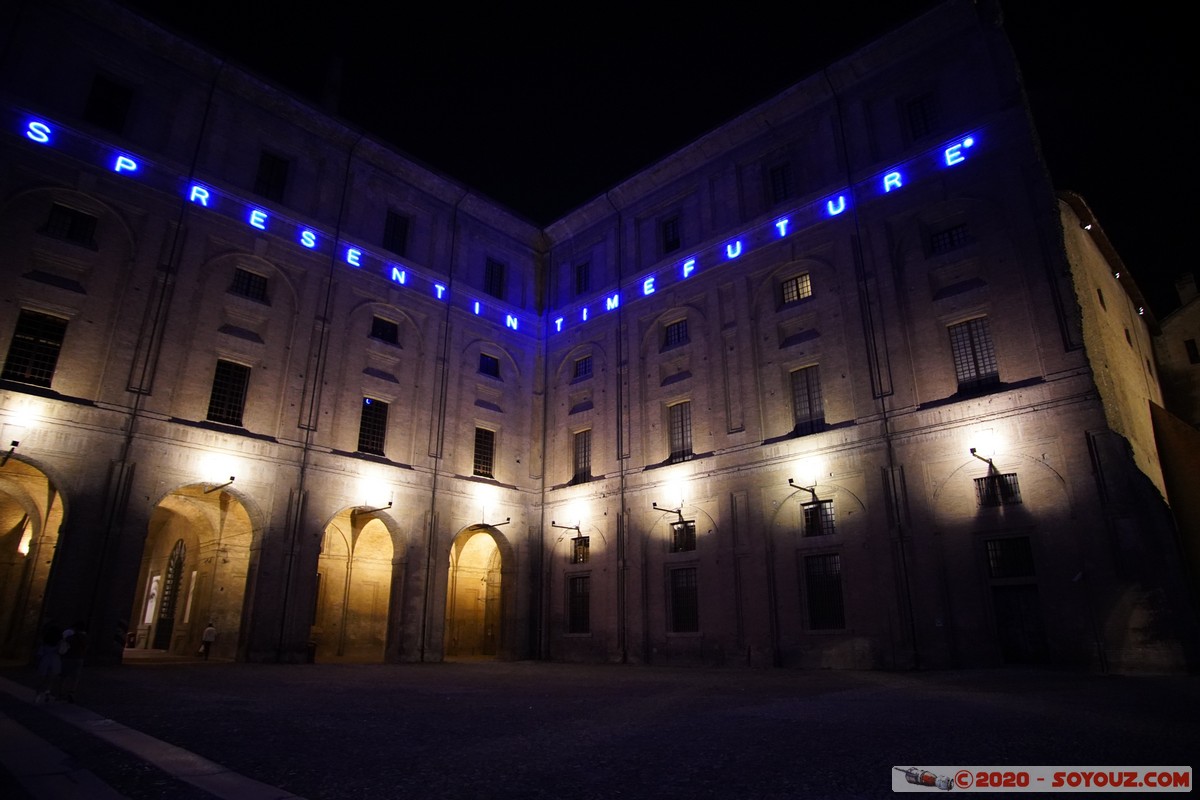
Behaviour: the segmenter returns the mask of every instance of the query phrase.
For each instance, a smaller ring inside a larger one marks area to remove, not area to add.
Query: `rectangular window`
[[[233,425],[241,426],[250,373],[250,367],[240,364],[218,359],[215,371],[207,414],[207,420]]]
[[[473,475],[490,478],[494,477],[494,461],[495,433],[490,429],[475,427],[473,467]]]
[[[804,299],[812,296],[811,276],[807,273],[803,273],[784,280],[781,284],[781,300],[784,305]]]
[[[984,477],[975,479],[975,485],[978,503],[982,507],[1021,504],[1021,499],[1017,476],[1014,472],[1004,474],[990,474]]]
[[[830,535],[836,533],[833,500],[819,500],[815,502],[806,503],[802,505],[804,520],[804,529],[803,536],[808,537]]]
[[[936,96],[930,92],[909,100],[905,107],[905,117],[911,139],[917,141],[935,132],[940,127],[940,113]]]
[[[588,563],[590,556],[590,537],[584,536],[576,536],[571,541],[571,563],[576,564]]]
[[[500,362],[498,358],[489,354],[481,353],[479,359],[479,373],[496,378],[500,378]]]
[[[591,455],[592,431],[588,429],[575,433],[573,439],[573,483],[587,482],[591,477]]]
[[[696,550],[696,530],[694,520],[682,520],[671,523],[672,536],[670,546],[670,553],[687,552]]]
[[[932,254],[941,254],[961,248],[972,242],[968,226],[964,224],[960,224],[934,232],[930,238],[930,250]]]
[[[664,349],[688,343],[689,339],[687,318],[667,324],[664,328],[664,332],[663,345]]]
[[[406,256],[409,228],[409,217],[388,209],[386,216],[382,246],[391,252],[401,256]]]
[[[580,380],[592,377],[592,357],[589,355],[576,360],[575,359],[573,373],[573,380]]]
[[[574,292],[576,296],[586,293],[591,291],[590,266],[590,262],[583,262],[575,266],[574,288]]]
[[[21,309],[2,373],[3,379],[44,387],[50,387],[65,334],[67,320],[33,311]]]
[[[999,384],[998,367],[986,316],[959,323],[948,328],[959,391],[969,391]]]
[[[570,576],[568,580],[568,619],[567,632],[573,634],[585,634],[590,632],[590,576]]]
[[[993,539],[986,542],[990,578],[997,579],[1031,577],[1035,574],[1031,544],[1029,537],[1014,537],[1010,538]]]
[[[840,554],[824,554],[804,557],[804,567],[809,624],[811,630],[833,630],[845,628],[844,605],[840,564]]]
[[[98,219],[94,216],[54,202],[51,208],[48,219],[39,232],[50,237],[73,244],[94,249],[98,249],[94,238]]]
[[[824,430],[823,399],[818,365],[791,371],[791,390],[794,421],[794,432],[798,435],[807,435]]]
[[[387,429],[388,403],[364,396],[361,413],[358,443],[358,452],[383,456]]]
[[[290,160],[266,151],[262,150],[256,175],[253,191],[260,196],[273,201],[282,203],[287,183],[290,164]]]
[[[86,103],[83,116],[85,120],[99,127],[114,133],[123,134],[133,99],[133,89],[104,75],[97,74],[94,78]]]
[[[1189,363],[1194,364],[1200,364],[1200,350],[1197,346],[1197,341],[1194,339],[1186,339],[1184,343]]]
[[[239,268],[235,268],[233,279],[229,291],[234,294],[262,303],[268,303],[267,287],[268,283],[266,277],[250,271]]]
[[[663,254],[668,254],[681,248],[681,242],[679,222],[679,217],[672,217],[662,221],[660,225],[661,242]]]
[[[789,200],[792,195],[792,183],[791,166],[788,162],[771,167],[768,171],[768,179],[771,203],[776,204]]]
[[[699,632],[697,568],[691,567],[670,570],[671,628],[671,632]]]
[[[669,429],[670,463],[676,463],[690,459],[693,455],[692,448],[692,434],[690,402],[686,401],[669,406]]]
[[[505,265],[501,262],[488,258],[485,263],[484,282],[483,288],[486,293],[498,299],[504,299],[505,293]]]
[[[393,321],[378,317],[373,317],[371,329],[369,336],[393,345],[398,345],[398,325]]]

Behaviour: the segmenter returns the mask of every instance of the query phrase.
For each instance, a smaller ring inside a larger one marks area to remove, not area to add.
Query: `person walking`
[[[217,633],[214,623],[210,621],[202,634],[201,652],[204,660],[208,660],[212,646],[215,641]]]
[[[52,700],[60,680],[62,665],[60,647],[62,643],[62,629],[51,619],[44,625],[42,633],[42,639],[37,652],[37,667],[40,678],[35,702],[48,702]]]
[[[75,699],[75,692],[78,687],[83,661],[88,645],[88,636],[85,623],[81,620],[76,622],[63,633],[62,640],[64,647],[60,647],[61,655],[61,691],[66,700],[73,703]]]

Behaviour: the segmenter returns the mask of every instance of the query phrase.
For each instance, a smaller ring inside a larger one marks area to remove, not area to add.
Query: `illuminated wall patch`
[[[37,120],[33,120],[28,123],[25,135],[32,141],[42,144],[49,144],[51,136],[51,129],[47,124]]]

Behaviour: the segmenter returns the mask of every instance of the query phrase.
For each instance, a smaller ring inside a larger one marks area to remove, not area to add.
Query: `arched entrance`
[[[177,655],[193,655],[199,652],[201,635],[208,622],[213,622],[218,632],[210,657],[231,660],[236,658],[252,537],[252,524],[248,513],[236,496],[227,491],[196,485],[180,488],[162,499],[152,514],[139,573],[139,582],[131,618],[129,647],[158,650]]]
[[[9,457],[0,468],[0,656],[24,660],[31,657],[38,640],[37,634],[45,595],[63,516],[63,503],[55,486],[41,470],[21,460]]]
[[[459,534],[451,547],[447,588],[444,652],[446,657],[495,657],[499,652],[502,632],[501,571],[501,552],[488,526],[472,526]]]
[[[333,519],[326,528],[318,563],[316,608],[312,630],[314,656],[317,661],[384,662],[386,652],[394,550],[390,532],[379,517],[348,508]]]

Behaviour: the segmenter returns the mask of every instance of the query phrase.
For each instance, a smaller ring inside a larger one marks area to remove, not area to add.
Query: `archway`
[[[236,658],[252,538],[252,524],[248,513],[237,497],[228,491],[196,485],[180,488],[163,498],[152,513],[139,574],[139,582],[132,611],[128,647],[157,650],[176,655],[197,654],[203,629],[211,620],[218,632],[210,657],[229,660]]]
[[[502,562],[500,550],[488,526],[471,526],[458,535],[450,550],[445,623],[444,653],[446,657],[495,657],[499,652],[502,633],[501,570]]]
[[[312,633],[315,660],[382,663],[385,659],[393,567],[394,548],[389,530],[379,517],[347,509],[334,518],[326,528],[318,563],[316,603]]]
[[[24,660],[31,657],[38,640],[37,633],[64,512],[62,500],[53,482],[39,468],[11,456],[0,467],[0,656]]]

